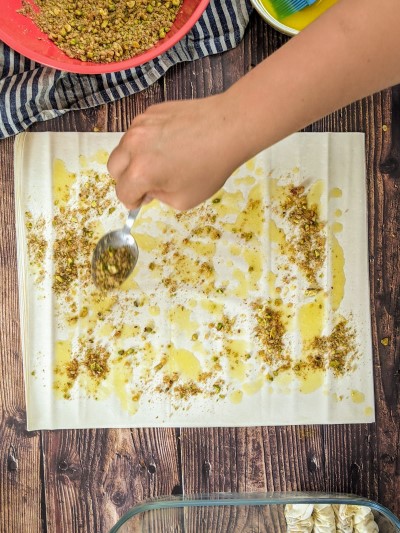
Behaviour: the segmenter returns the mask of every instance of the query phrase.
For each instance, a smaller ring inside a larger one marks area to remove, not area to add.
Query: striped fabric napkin
[[[43,121],[59,116],[70,110],[88,108],[111,102],[145,89],[160,78],[172,66],[180,62],[191,61],[213,54],[219,53],[235,47],[242,38],[252,9],[248,0],[212,0],[205,12],[190,32],[169,51],[140,67],[103,75],[77,75],[43,66],[22,56],[0,41],[0,139],[14,135],[26,129],[36,122]]]

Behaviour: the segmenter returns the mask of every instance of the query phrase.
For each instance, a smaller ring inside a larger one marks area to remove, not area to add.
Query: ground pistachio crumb
[[[135,263],[135,259],[129,246],[122,246],[117,248],[109,247],[103,250],[98,259],[94,268],[94,276],[96,284],[99,288],[108,290],[109,289],[118,288],[127,277],[131,271]]]
[[[125,60],[143,52],[155,45],[158,41],[166,36],[174,22],[181,5],[181,0],[38,0],[34,0],[33,6],[28,0],[23,0],[23,7],[18,11],[32,19],[39,28],[63,51],[70,57],[85,61],[105,63]]]

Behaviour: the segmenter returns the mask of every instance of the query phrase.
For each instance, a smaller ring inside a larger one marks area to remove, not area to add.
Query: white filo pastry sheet
[[[120,138],[121,133],[28,133],[19,135],[15,143],[15,190],[21,325],[29,429],[109,427],[208,426],[232,426],[374,422],[374,403],[369,300],[367,212],[364,145],[364,134],[296,134],[269,148],[236,170],[223,187],[210,200],[189,212],[179,213],[156,201],[143,207],[132,231],[140,248],[139,261],[131,277],[118,289],[102,295],[90,280],[90,258],[96,242],[105,232],[122,226],[127,212],[116,198],[113,183],[106,170],[107,157]]]

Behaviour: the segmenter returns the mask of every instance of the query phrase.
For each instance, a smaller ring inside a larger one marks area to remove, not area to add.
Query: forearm
[[[378,3],[374,0],[342,0],[312,24],[234,85],[223,96],[226,107],[226,123],[231,133],[238,164],[290,134],[306,126],[316,120],[358,99],[400,82],[400,4],[399,0],[382,0]]]
[[[166,103],[151,107],[136,118],[109,159],[109,171],[115,178],[118,197],[130,208],[138,207],[144,198],[154,197],[178,209],[187,209],[198,204],[216,192],[235,168],[258,152],[318,119],[349,103],[386,87],[400,82],[400,34],[398,30],[400,19],[400,0],[342,0],[306,29],[236,83],[225,93],[208,98]]]

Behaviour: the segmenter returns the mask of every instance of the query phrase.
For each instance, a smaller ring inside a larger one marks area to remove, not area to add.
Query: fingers
[[[149,193],[148,189],[139,175],[138,177],[133,169],[131,164],[125,170],[116,180],[116,193],[119,200],[129,209],[134,209],[143,203],[143,200]]]
[[[131,125],[124,135],[121,138],[118,144],[111,153],[107,164],[108,170],[112,177],[117,180],[127,169],[134,157],[134,155],[140,148],[143,135],[143,128],[142,126],[145,120],[144,114],[136,116]]]
[[[142,202],[142,199],[148,191],[148,186],[146,186],[140,172],[140,163],[137,156],[135,158],[135,153],[141,153],[140,144],[138,144],[139,139],[132,127],[124,134],[116,148],[111,153],[107,164],[108,170],[115,181],[117,198],[129,209],[137,208]]]
[[[117,181],[119,177],[125,172],[129,165],[131,160],[131,156],[130,152],[122,147],[120,143],[111,153],[108,160],[107,165],[108,170],[111,176]]]
[[[212,195],[223,183],[227,176],[227,166],[220,154],[219,144],[208,135],[210,128],[209,117],[214,115],[218,110],[212,102],[211,111],[209,100],[168,103],[150,107],[145,113],[135,118],[131,126],[121,139],[119,144],[111,153],[108,163],[108,168],[116,184],[116,193],[121,202],[129,209],[135,208],[154,197],[178,210],[187,210],[199,204]]]

